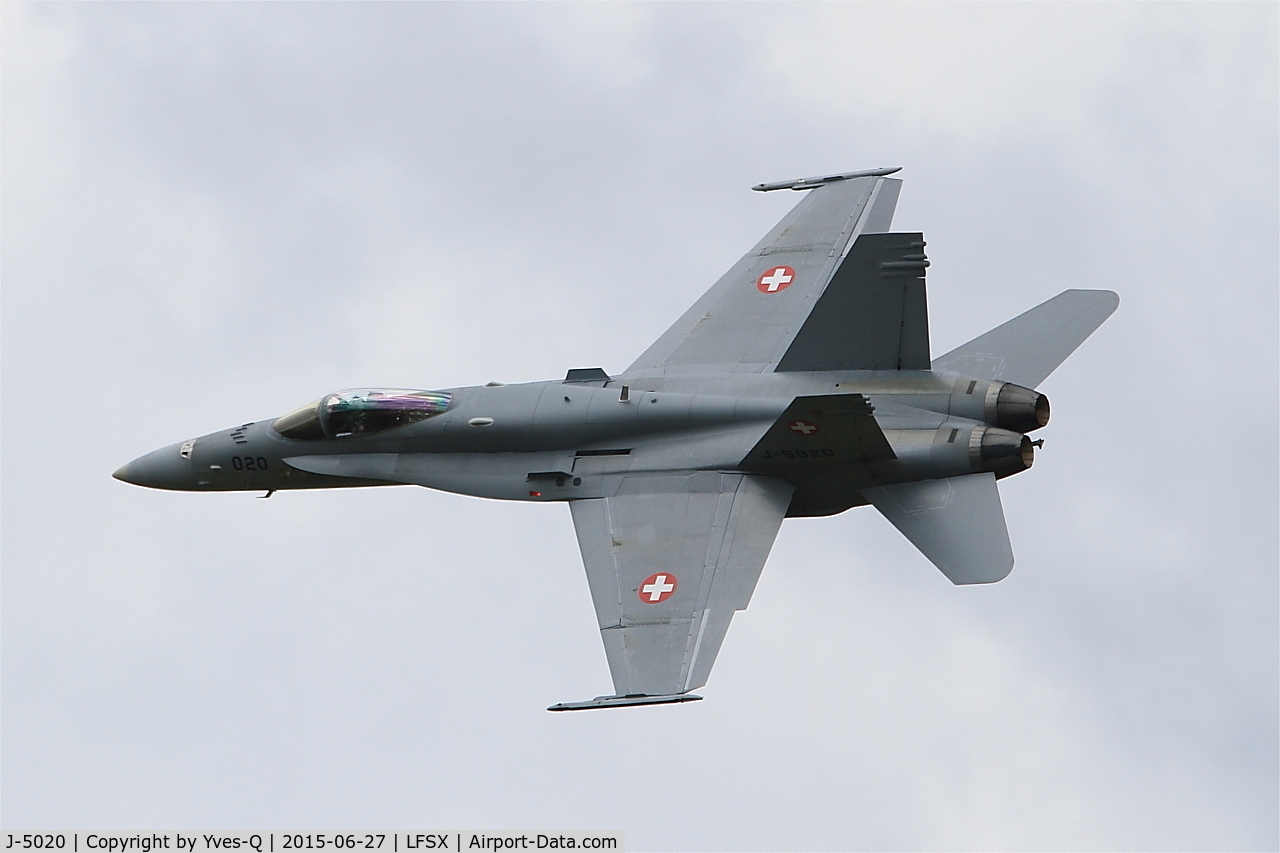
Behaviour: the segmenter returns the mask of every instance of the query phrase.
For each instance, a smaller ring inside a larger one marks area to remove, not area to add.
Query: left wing
[[[614,497],[569,502],[616,693],[587,702],[555,704],[548,710],[573,710],[611,706],[687,701],[699,698],[688,692],[705,684],[734,612],[746,608],[789,505],[794,487],[775,477],[709,472],[625,476]]]

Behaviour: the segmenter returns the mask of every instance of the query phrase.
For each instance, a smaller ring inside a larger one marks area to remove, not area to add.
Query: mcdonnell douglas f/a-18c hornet
[[[408,484],[494,499],[569,503],[613,682],[614,694],[550,707],[550,711],[686,702],[706,681],[735,611],[746,608],[784,518],[831,515],[871,503],[955,584],[993,583],[1008,576],[1014,561],[996,481],[1030,468],[1038,445],[1027,434],[1048,424],[1050,403],[1035,388],[1116,310],[1119,298],[1110,291],[1070,289],[942,356],[931,357],[925,292],[926,253],[922,234],[889,231],[902,181],[886,177],[899,169],[877,169],[757,185],[754,190],[806,190],[807,196],[627,369],[614,377],[599,368],[570,369],[562,381],[425,390],[372,388],[339,391],[274,420],[245,424],[156,450],[118,469],[117,479],[147,487],[188,491],[277,490]]]

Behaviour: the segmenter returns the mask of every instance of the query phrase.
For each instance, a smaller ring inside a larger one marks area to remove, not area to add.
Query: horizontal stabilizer
[[[1119,297],[1112,291],[1071,289],[1062,293],[934,360],[932,370],[951,372],[982,379],[997,379],[1034,389],[1086,340],[1119,306]]]
[[[1011,571],[1014,560],[995,477],[991,472],[949,478],[867,488],[861,492],[888,520],[956,585],[991,583],[1004,579]]]
[[[603,696],[587,701],[563,703],[558,703],[547,708],[548,711],[562,711],[585,710],[601,708],[634,706],[681,703],[701,700],[703,697],[693,694],[673,694],[658,696],[647,695],[631,696]]]

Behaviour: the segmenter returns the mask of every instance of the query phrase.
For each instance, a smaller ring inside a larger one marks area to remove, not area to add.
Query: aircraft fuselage
[[[991,471],[1002,478],[1030,467],[1033,452],[1023,434],[1044,425],[1049,410],[1044,396],[1012,384],[930,371],[854,371],[846,372],[617,377],[589,382],[556,381],[443,389],[450,398],[447,410],[426,419],[373,433],[290,439],[274,428],[279,419],[251,422],[157,450],[122,467],[115,476],[138,485],[182,491],[272,491],[412,483],[451,492],[508,500],[551,501],[601,497],[609,489],[609,475],[655,470],[760,470],[743,459],[796,396],[862,394],[895,454],[866,470],[849,471],[840,446],[797,425],[792,444],[769,452],[770,471],[797,486],[793,515],[827,514],[865,503],[856,492],[862,487]]]

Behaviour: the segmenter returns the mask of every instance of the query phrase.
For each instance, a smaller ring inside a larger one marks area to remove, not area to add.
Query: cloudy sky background
[[[451,828],[624,830],[632,849],[1277,849],[1278,836],[1277,473],[1277,10],[1276,4],[888,5],[2,4],[3,70],[3,822],[6,829],[438,830]],[[407,487],[330,493],[191,495],[141,490],[109,478],[119,464],[166,443],[284,412],[339,387],[431,387],[555,378],[572,366],[621,370],[801,197],[749,192],[754,182],[895,164],[905,167],[895,227],[927,234],[933,351],[942,352],[1070,286],[1116,289],[1120,311],[1044,385],[1055,413],[1035,470],[1001,485],[1019,566],[999,586],[955,589],[872,510],[785,524],[749,612],[737,616],[701,704],[554,716],[544,706],[611,690],[567,509],[483,501]]]

